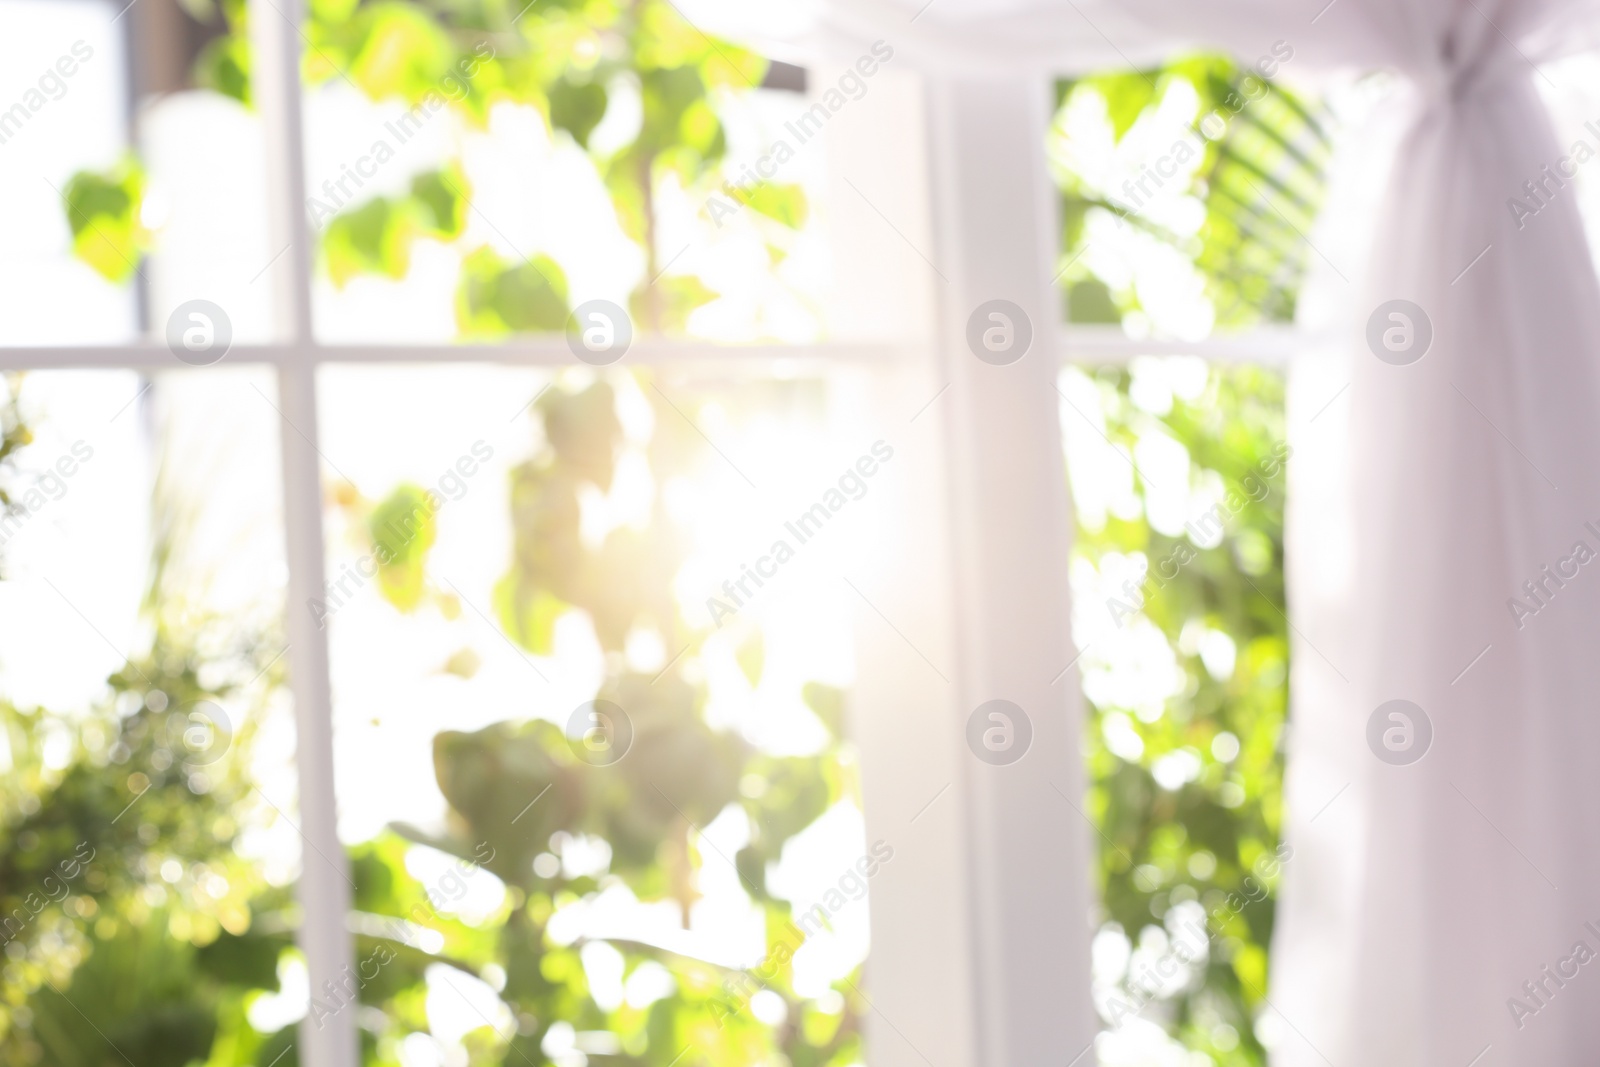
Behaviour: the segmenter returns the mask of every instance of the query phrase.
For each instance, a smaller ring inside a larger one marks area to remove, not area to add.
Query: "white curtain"
[[[1594,44],[1595,5],[1547,0],[1128,0],[835,2],[819,23],[834,47],[886,38],[909,60],[946,73],[1125,68],[1181,46],[1223,49],[1252,63],[1281,40],[1294,47],[1294,68],[1390,69],[1410,83],[1402,105],[1383,116],[1400,127],[1391,155],[1381,210],[1324,222],[1334,244],[1360,229],[1371,254],[1318,285],[1336,312],[1340,343],[1301,374],[1291,405],[1290,601],[1295,634],[1286,836],[1295,849],[1281,891],[1270,1003],[1278,1017],[1278,1067],[1587,1067],[1600,1061],[1600,561],[1600,443],[1600,296],[1565,158],[1579,139],[1600,150],[1600,137],[1582,130],[1554,131],[1537,91],[1535,63]],[[1425,357],[1403,366],[1377,358],[1366,339],[1373,310],[1397,298],[1422,308],[1433,335]],[[1425,757],[1406,766],[1384,761],[1369,744],[1369,719],[1389,700],[1409,700],[1424,711],[1434,735]],[[1538,213],[1514,218],[1513,197]]]

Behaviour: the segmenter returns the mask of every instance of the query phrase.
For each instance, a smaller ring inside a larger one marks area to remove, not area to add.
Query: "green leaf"
[[[568,606],[545,589],[524,581],[519,574],[507,574],[494,586],[493,601],[496,617],[503,630],[519,645],[536,655],[550,656],[553,650],[553,630],[556,619],[567,610]]]
[[[1098,279],[1089,279],[1072,284],[1068,297],[1068,321],[1075,323],[1121,323],[1122,316],[1107,286]]]
[[[639,138],[640,146],[654,154],[677,147],[685,140],[685,117],[696,104],[703,104],[706,87],[697,67],[685,65],[671,68],[645,71],[641,77],[641,94],[644,117]],[[689,120],[691,128],[695,120]]]
[[[328,274],[338,288],[356,276],[370,274],[399,280],[409,271],[412,247],[420,236],[450,241],[462,233],[471,189],[457,164],[445,168],[416,175],[411,182],[410,196],[397,198],[377,197],[333,217],[322,231],[321,248]]]
[[[355,209],[341,214],[331,220],[323,233],[322,247],[328,272],[335,285],[340,287],[359,274],[376,274],[395,279],[403,278],[409,269],[412,220],[400,203],[378,196]]]
[[[378,574],[379,588],[382,595],[401,611],[413,611],[420,602],[424,587],[424,569],[426,557],[436,538],[435,513],[439,504],[437,496],[413,484],[402,484],[372,511],[368,525],[375,556],[379,564]]]
[[[526,890],[536,884],[532,858],[545,849],[555,830],[578,830],[578,815],[585,808],[586,772],[597,769],[578,763],[560,727],[541,719],[524,723],[499,723],[475,732],[444,731],[434,738],[434,764],[439,788],[463,824],[465,840],[487,844],[483,866],[508,883]]]
[[[1155,78],[1147,72],[1129,72],[1096,75],[1083,80],[1083,84],[1091,86],[1104,98],[1115,137],[1119,142],[1147,107],[1152,103],[1155,95]]]
[[[509,264],[492,249],[486,246],[469,255],[463,263],[457,298],[457,318],[463,334],[469,336],[497,336],[515,332],[556,332],[564,329],[570,312],[566,275],[554,261],[541,254],[519,264]]]
[[[780,858],[786,842],[816,821],[836,799],[824,772],[822,757],[762,757],[752,760],[748,772],[764,781],[764,791],[758,799],[745,799],[744,806],[756,829],[751,846],[765,861],[775,861]]]
[[[69,180],[62,195],[73,240],[73,253],[107,280],[118,282],[126,281],[136,270],[148,237],[139,220],[145,176],[137,163],[130,159],[107,172],[80,171]]]
[[[203,47],[195,61],[195,81],[198,86],[212,90],[248,106],[252,104],[251,85],[251,49],[245,36],[237,34],[231,34],[212,39]]]
[[[808,219],[808,203],[803,187],[796,184],[778,185],[770,183],[761,183],[747,193],[743,199],[748,206],[792,229],[801,229]]]
[[[427,172],[414,176],[411,185],[411,192],[420,209],[419,213],[422,226],[433,235],[448,240],[460,236],[464,227],[466,211],[471,198],[471,188],[459,166],[453,165],[445,169]]]
[[[670,275],[658,279],[653,287],[640,286],[630,297],[629,311],[636,322],[655,322],[656,327],[663,330],[684,330],[693,311],[717,298],[719,294],[709,288],[695,275]],[[652,300],[656,301],[660,311],[659,318],[652,316],[650,311]]]
[[[603,118],[607,107],[607,93],[604,85],[591,81],[576,82],[564,77],[547,91],[551,125],[556,129],[566,130],[580,146],[587,148],[589,135]]]
[[[278,990],[277,964],[282,953],[294,946],[290,937],[252,933],[237,936],[224,932],[213,942],[197,951],[197,962],[200,969],[224,982],[255,989]]]
[[[360,8],[355,30],[364,32],[345,73],[373,100],[398,96],[409,104],[418,104],[431,94],[442,101],[444,79],[457,60],[457,50],[444,28],[422,8],[406,3],[383,0]],[[306,55],[314,77],[322,74],[317,49]],[[328,70],[326,76],[340,76],[339,70]]]
[[[514,556],[509,576],[513,577],[517,614],[506,618],[523,619],[535,593],[542,589],[567,604],[578,600],[586,554],[579,535],[580,511],[577,494],[578,482],[570,471],[542,460],[522,464],[511,473],[511,511],[514,533]]]
[[[573,473],[604,491],[609,491],[613,476],[616,452],[622,441],[622,426],[616,412],[615,392],[606,381],[597,381],[580,391],[571,393],[556,389],[547,391],[537,404],[544,420],[546,437],[554,450],[558,461],[568,466]]]

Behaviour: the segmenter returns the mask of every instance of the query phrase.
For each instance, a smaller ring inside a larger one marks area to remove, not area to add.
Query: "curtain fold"
[[[1293,418],[1297,457],[1343,480],[1296,478],[1291,485],[1290,584],[1296,639],[1286,832],[1297,851],[1281,892],[1272,1000],[1287,1026],[1274,1062],[1287,1067],[1329,1063],[1510,1065],[1591,1063],[1600,1031],[1600,985],[1574,960],[1575,977],[1549,979],[1580,943],[1600,952],[1600,878],[1595,827],[1600,785],[1587,768],[1600,743],[1590,706],[1600,685],[1600,660],[1587,647],[1600,632],[1600,583],[1574,558],[1578,541],[1600,551],[1600,539],[1584,525],[1600,514],[1600,387],[1595,370],[1600,300],[1570,181],[1520,231],[1505,202],[1563,156],[1528,72],[1502,54],[1476,69],[1417,85],[1381,212],[1373,219],[1372,257],[1354,305],[1359,314],[1400,298],[1422,307],[1434,334],[1425,356],[1406,364],[1376,359],[1357,320],[1343,351]],[[1397,698],[1417,705],[1432,726],[1431,745],[1416,763],[1392,764],[1377,755],[1366,726],[1379,707]],[[1329,582],[1325,555],[1347,539],[1352,563],[1343,582]],[[1537,618],[1510,610],[1513,597],[1531,605],[1524,582],[1545,583]],[[1349,391],[1312,425],[1308,416],[1345,382]],[[1559,586],[1544,573],[1564,558],[1575,575]]]
[[[1393,69],[1410,84],[1394,120],[1403,128],[1377,215],[1324,221],[1369,230],[1370,258],[1326,282],[1338,322],[1339,349],[1296,384],[1289,540],[1290,598],[1295,638],[1285,835],[1296,851],[1285,868],[1267,1013],[1278,1015],[1278,1067],[1587,1067],[1600,1057],[1600,659],[1600,289],[1575,202],[1576,140],[1600,152],[1600,135],[1552,129],[1537,89],[1536,62],[1595,46],[1600,11],[1588,0],[1308,0],[1120,0],[844,0],[825,8],[813,39],[843,50],[883,37],[910,61],[945,74],[1121,68],[1179,48],[1212,47],[1251,61],[1281,39],[1294,47],[1296,68]]]

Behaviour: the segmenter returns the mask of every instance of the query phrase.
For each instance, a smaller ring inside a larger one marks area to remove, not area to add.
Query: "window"
[[[1320,349],[1317,296],[1351,252],[1312,225],[1323,201],[1362,193],[1332,166],[1348,115],[1381,104],[1382,79],[1307,86],[1280,49],[1247,66],[1201,56],[1058,83],[913,74],[890,43],[802,70],[735,46],[741,32],[660,0],[624,5],[221,1],[0,2],[0,187],[3,198],[0,448],[0,709],[5,725],[0,901],[0,1058],[14,1063],[333,1066],[554,1062],[901,1064],[1263,1062],[1283,1025],[1264,998],[1275,880],[1290,634],[1283,585],[1284,471],[1295,435],[1320,431],[1346,380]]]
[[[1278,1024],[1266,997],[1274,887],[1290,849],[1279,836],[1289,654],[1282,529],[1290,442],[1285,417],[1284,363],[1303,341],[1281,323],[1293,321],[1309,250],[1299,234],[1313,223],[1337,126],[1329,106],[1283,83],[1216,57],[1185,57],[1153,71],[1110,74],[1062,84],[1049,144],[1063,198],[1065,316],[1081,331],[1086,363],[1064,370],[1060,384],[1063,436],[1079,525],[1073,568],[1074,627],[1087,706],[1091,809],[1097,821],[1101,920],[1093,942],[1093,997],[1104,1029],[1097,1050],[1102,1063],[1145,1063],[1193,1053],[1222,1064],[1263,1063]],[[1218,355],[1245,363],[1215,365]]]
[[[804,121],[803,75],[707,36],[663,2],[613,12],[314,5],[302,23],[274,2],[203,9],[145,0],[138,6],[5,4],[22,107],[1,148],[21,239],[5,252],[17,311],[4,328],[6,575],[7,866],[0,868],[7,945],[0,1041],[7,1062],[289,1064],[581,1063],[621,1056],[687,1064],[767,1057],[841,1065],[862,1061],[869,894],[896,848],[863,825],[850,619],[861,595],[838,576],[862,567],[895,446],[872,437],[863,367],[896,357],[890,345],[825,341],[826,246],[816,220],[825,155],[815,144],[776,182],[745,182],[785,123]]]
[[[1262,1064],[1276,1042],[1295,1039],[1268,997],[1268,968],[1278,878],[1294,853],[1280,835],[1291,632],[1284,583],[1285,473],[1296,443],[1343,432],[1329,415],[1350,381],[1317,331],[1325,292],[1348,284],[1340,268],[1357,260],[1339,234],[1315,227],[1314,209],[1329,196],[1368,196],[1363,176],[1338,172],[1339,148],[1394,89],[1382,74],[1310,86],[1296,76],[1291,48],[1275,48],[1253,67],[1214,57],[1176,57],[1157,69],[1113,71],[1060,84],[1047,147],[1064,206],[1061,270],[1070,365],[1059,381],[1063,437],[1078,517],[1073,571],[1074,623],[1088,713],[1090,813],[1096,823],[1100,902],[1093,951],[1093,995],[1101,1027],[1100,1062]],[[1566,129],[1582,128],[1581,62],[1566,60],[1538,81]],[[1300,468],[1300,485],[1313,484],[1320,472]],[[1592,182],[1575,190],[1592,206]]]

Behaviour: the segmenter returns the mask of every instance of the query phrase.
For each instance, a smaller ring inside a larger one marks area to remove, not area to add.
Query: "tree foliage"
[[[643,329],[682,331],[691,312],[719,295],[696,275],[670,272],[674,257],[658,247],[658,197],[667,180],[703,198],[722,187],[728,136],[720,112],[722,99],[757,89],[768,64],[748,50],[700,31],[668,0],[542,0],[524,4],[490,0],[313,0],[307,11],[303,76],[308,89],[343,80],[374,101],[400,101],[409,111],[397,128],[409,130],[445,111],[470,128],[485,128],[492,107],[506,102],[537,108],[550,131],[586,151],[612,203],[619,228],[643,251],[643,269],[628,304]],[[408,272],[414,242],[423,238],[451,245],[464,260],[457,295],[457,327],[464,337],[563,329],[569,309],[564,270],[535,248],[507,257],[464,233],[472,194],[462,159],[417,177],[402,196],[361,196],[362,181],[347,171],[307,190],[310,221],[318,236],[318,265],[338,287],[363,273],[397,279]],[[137,223],[140,188],[126,169],[111,173],[81,172],[67,198],[77,254],[111,280],[124,280],[150,242]],[[197,60],[195,83],[251,104],[247,11],[243,0],[217,0],[225,33],[210,43]],[[769,181],[740,195],[778,230],[798,230],[809,214],[802,188]],[[638,129],[621,145],[596,146],[590,137],[620,97],[637,96]]]
[[[1104,645],[1084,649],[1092,817],[1098,829],[1104,953],[1097,952],[1096,1005],[1113,1040],[1127,1039],[1153,1061],[1166,1055],[1145,1042],[1149,1026],[1224,1067],[1260,1067],[1267,1055],[1255,1025],[1264,1004],[1277,879],[1293,852],[1281,840],[1281,789],[1289,651],[1282,565],[1284,432],[1282,379],[1275,371],[1245,367],[1205,372],[1201,388],[1173,391],[1162,361],[1144,360],[1088,376],[1069,370],[1072,395],[1092,397],[1093,414],[1118,458],[1097,454],[1095,462],[1128,464],[1128,483],[1109,507],[1081,507],[1074,571],[1079,608]],[[1099,75],[1059,85],[1062,130],[1073,106],[1097,100],[1116,156],[1142,137],[1143,154],[1096,174],[1058,166],[1064,221],[1064,300],[1069,321],[1113,323],[1154,316],[1128,263],[1109,269],[1092,251],[1095,214],[1190,263],[1222,329],[1292,320],[1309,250],[1308,232],[1322,196],[1330,144],[1314,105],[1277,82],[1218,57],[1192,56],[1153,70]],[[1173,464],[1155,484],[1146,468],[1155,452],[1174,449],[1184,457],[1174,486]],[[1168,93],[1193,95],[1183,123],[1172,122]],[[1186,511],[1175,529],[1169,509],[1174,498]],[[1085,486],[1104,479],[1079,470]],[[1065,412],[1069,430],[1084,413]]]
[[[1203,387],[1183,397],[1162,392],[1160,360],[1078,377],[1078,388],[1097,396],[1106,436],[1129,457],[1142,455],[1153,439],[1177,443],[1187,456],[1181,483],[1150,482],[1147,470],[1129,467],[1131,496],[1094,524],[1080,524],[1074,571],[1083,631],[1103,634],[1085,651],[1091,815],[1098,827],[1104,937],[1127,938],[1138,954],[1116,978],[1100,975],[1099,1007],[1109,1029],[1124,1028],[1133,1017],[1159,1024],[1184,1044],[1227,1067],[1259,1067],[1266,1059],[1253,1025],[1264,1001],[1277,878],[1293,852],[1281,851],[1281,790],[1289,649],[1283,577],[1283,472],[1285,460],[1282,377],[1274,371],[1246,367],[1202,373]],[[1150,997],[1137,980],[1175,944],[1184,919],[1192,921],[1191,945],[1205,945],[1159,994]],[[1156,529],[1153,498],[1177,492],[1186,502],[1182,529]],[[1112,678],[1120,670],[1155,680],[1157,699],[1137,698]]]
[[[258,866],[235,850],[246,831],[278,816],[253,787],[248,772],[268,693],[275,684],[272,635],[244,632],[228,620],[180,618],[157,598],[152,604],[150,645],[108,678],[104,697],[82,713],[0,703],[0,725],[10,765],[0,783],[0,936],[6,948],[0,971],[0,1062],[9,1067],[97,1067],[126,1058],[153,1067],[253,1065],[272,1039],[249,1026],[244,1014],[250,998],[277,989],[277,960],[291,947],[296,916],[287,888],[267,883]],[[150,589],[158,591],[165,551],[159,551]]]
[[[510,477],[511,553],[492,608],[503,633],[532,656],[550,655],[557,619],[582,612],[607,656],[595,708],[621,708],[631,731],[626,757],[596,764],[587,733],[537,718],[435,737],[433,769],[451,813],[443,833],[401,825],[351,850],[361,979],[358,990],[314,990],[313,1014],[360,1001],[365,1061],[389,1067],[407,1035],[426,1030],[430,974],[487,982],[516,1025],[467,1035],[472,1064],[544,1063],[555,1025],[612,1037],[601,1064],[850,1063],[858,1056],[862,997],[847,977],[827,1003],[796,994],[786,956],[764,984],[785,1002],[786,1022],[769,1028],[729,991],[734,972],[648,943],[608,940],[630,976],[649,964],[671,974],[671,992],[647,1005],[601,1006],[588,986],[583,943],[552,934],[551,918],[612,886],[689,911],[703,866],[730,862],[765,915],[769,949],[785,946],[790,907],[766,882],[784,844],[855,790],[842,693],[813,683],[805,696],[830,738],[814,755],[777,758],[706,722],[704,685],[689,668],[702,637],[679,614],[671,586],[687,551],[683,530],[659,503],[646,526],[617,528],[596,546],[581,536],[583,496],[611,487],[621,436],[613,378],[556,386],[534,404],[538,449]],[[1264,861],[1280,858],[1280,791],[1288,648],[1282,578],[1282,491],[1282,380],[1266,370],[1213,371],[1201,392],[1152,404],[1131,370],[1106,370],[1090,382],[1108,438],[1132,455],[1156,436],[1183,446],[1190,485],[1240,490],[1216,543],[1151,523],[1152,484],[1132,473],[1133,505],[1080,528],[1075,566],[1101,576],[1130,559],[1150,567],[1187,553],[1170,577],[1114,591],[1103,608],[1122,626],[1156,635],[1179,679],[1152,712],[1091,681],[1113,668],[1088,652],[1090,810],[1099,832],[1104,929],[1150,955],[1184,904],[1199,906],[1208,928],[1207,950],[1179,986],[1140,1000],[1128,969],[1104,989],[1225,1067],[1258,1067],[1266,1057],[1253,1025],[1263,1000],[1274,907]],[[238,698],[212,678],[194,635],[160,624],[151,650],[111,678],[105,705],[83,723],[37,709],[2,708],[12,753],[24,753],[5,782],[0,907],[30,914],[0,975],[0,1063],[102,1064],[112,1043],[144,1065],[295,1065],[292,1030],[258,1035],[243,1016],[249,1000],[275,988],[295,920],[286,888],[268,885],[232,851],[252,802],[242,733],[224,766],[193,773],[181,750],[194,704]],[[312,85],[346,77],[370,98],[446,108],[479,125],[498,100],[535,106],[551,129],[589,152],[625,233],[644,250],[647,266],[629,304],[648,327],[673,330],[715,294],[693,275],[659,277],[656,199],[662,180],[715,189],[726,148],[718,94],[748,91],[761,77],[762,61],[687,24],[668,0],[544,0],[520,11],[496,0],[444,4],[315,0],[306,31],[305,76]],[[1246,94],[1246,72],[1221,59],[1189,56],[1159,69],[1064,82],[1060,102],[1095,93],[1120,143],[1180,79],[1195,93],[1197,118],[1249,95],[1222,129],[1187,128],[1200,157],[1181,190],[1204,208],[1200,225],[1180,234],[1078,174],[1063,175],[1066,301],[1074,321],[1116,321],[1142,308],[1138,289],[1095,273],[1083,253],[1093,213],[1104,212],[1182,253],[1200,274],[1221,326],[1292,319],[1328,141],[1313,105],[1274,82]],[[361,275],[404,276],[417,239],[454,244],[463,259],[455,305],[464,336],[562,329],[571,303],[562,264],[530,248],[527,258],[465,245],[473,190],[460,160],[416,177],[404,193],[339,207],[320,230],[320,265],[337,285]],[[126,279],[148,239],[138,225],[142,176],[131,162],[106,175],[78,175],[64,193],[78,254],[108,278]],[[427,512],[414,485],[368,506],[381,593],[401,612],[430,602],[431,518],[398,538],[388,518]],[[439,889],[411,875],[405,857],[420,844],[445,851],[507,887],[501,910],[476,926],[441,909]],[[243,3],[224,0],[229,31],[202,54],[199,82],[250,102]],[[703,444],[674,412],[661,409],[649,459],[659,474],[681,468]],[[603,154],[590,145],[616,94],[633,85],[643,114],[632,140]],[[699,829],[731,807],[750,823],[752,843],[734,858],[708,854]],[[653,677],[628,669],[622,651],[640,628],[687,654]],[[748,204],[785,227],[803,226],[808,206],[797,187],[760,186]],[[28,899],[86,841],[96,856],[70,894],[35,911]],[[582,872],[561,861],[571,841],[604,841],[610,862]],[[74,1022],[79,995],[106,1004],[99,1037]],[[763,671],[760,633],[742,641],[739,662],[754,683]],[[45,740],[66,729],[71,758],[44,763]],[[8,416],[0,468],[27,430]],[[221,659],[266,662],[257,639]]]
[[[580,534],[582,492],[610,489],[622,438],[613,382],[601,378],[578,387],[552,386],[533,405],[541,446],[510,474],[513,553],[494,599],[504,633],[533,655],[549,655],[554,621],[568,611],[586,615],[609,664],[591,709],[608,720],[582,717],[566,727],[543,719],[501,722],[474,732],[445,731],[434,738],[434,771],[452,812],[444,837],[403,826],[357,850],[358,908],[427,925],[446,935],[440,952],[419,955],[370,999],[391,1019],[392,1032],[377,1035],[380,1050],[420,1023],[414,1009],[426,964],[437,961],[477,977],[502,976],[497,993],[519,1023],[513,1035],[482,1035],[483,1063],[542,1062],[552,1025],[614,1035],[619,1051],[596,1060],[619,1064],[788,1062],[795,1065],[847,1064],[859,1055],[859,1018],[864,1006],[852,975],[837,983],[832,1003],[798,995],[791,983],[791,905],[767,884],[787,841],[856,793],[841,691],[812,682],[804,699],[829,732],[824,748],[807,756],[772,756],[705,720],[706,690],[693,665],[705,633],[696,632],[679,613],[671,586],[688,550],[687,534],[659,499],[643,527],[620,527],[592,546]],[[763,967],[746,974],[644,942],[610,939],[630,975],[646,963],[666,968],[673,991],[646,1006],[602,1007],[589,990],[581,956],[586,942],[561,941],[550,933],[551,916],[611,887],[624,886],[641,901],[671,901],[687,923],[702,867],[731,864],[764,917],[769,939]],[[503,911],[478,930],[440,919],[428,902],[428,890],[404,871],[404,839],[430,845],[492,872],[509,890]],[[660,403],[648,457],[659,476],[682,468],[707,447],[675,411]],[[630,637],[642,629],[658,634],[677,655],[654,675],[629,669],[623,654]],[[703,827],[732,807],[750,827],[750,843],[735,856],[720,855],[700,837]],[[604,870],[575,872],[559,861],[565,843],[603,841],[609,858]],[[748,990],[760,987],[782,997],[787,1022],[773,1029],[751,1015]],[[741,640],[740,663],[753,686],[762,676],[761,633],[752,630]],[[410,489],[402,485],[373,514],[402,506]],[[409,605],[384,586],[396,608]]]
[[[706,686],[693,666],[704,638],[679,615],[670,586],[685,555],[686,533],[662,506],[643,528],[625,527],[595,546],[580,537],[577,491],[610,486],[623,438],[612,379],[552,386],[534,404],[536,449],[510,480],[514,546],[497,605],[508,635],[534,653],[548,652],[537,631],[517,629],[533,602],[552,617],[575,611],[588,616],[609,664],[594,705],[626,721],[626,732],[601,736],[542,719],[506,720],[476,731],[444,730],[433,739],[433,768],[450,813],[443,827],[396,826],[350,850],[357,962],[347,981],[313,989],[308,1026],[356,1010],[366,1064],[394,1067],[406,1038],[429,1031],[429,989],[469,980],[492,987],[514,1025],[491,1021],[463,1038],[471,1064],[549,1063],[552,1033],[584,1033],[598,1063],[647,1065],[783,1062],[811,1067],[852,1063],[861,1055],[859,974],[845,976],[824,998],[794,990],[792,905],[767,880],[789,841],[857,792],[841,691],[812,682],[803,694],[828,740],[809,755],[774,756],[705,720]],[[247,828],[282,816],[252,779],[252,750],[265,699],[280,680],[276,638],[170,612],[162,571],[178,546],[158,540],[149,603],[152,644],[109,678],[106,698],[88,715],[0,706],[13,766],[3,785],[4,834],[0,836],[0,907],[17,916],[0,982],[0,1064],[98,1067],[120,1053],[160,1067],[295,1067],[296,1025],[261,1034],[246,1017],[252,1003],[277,991],[299,919],[289,886],[271,884],[236,848]],[[643,901],[668,901],[687,919],[705,865],[731,866],[765,920],[767,947],[761,966],[747,973],[641,941],[607,939],[629,975],[650,964],[669,975],[669,989],[646,1003],[599,1004],[589,986],[584,955],[595,942],[552,932],[555,915],[619,886]],[[444,602],[426,573],[435,532],[426,492],[404,483],[383,500],[363,503],[372,552],[393,575],[375,587],[399,611]],[[648,454],[661,476],[704,458],[706,443],[663,403]],[[654,674],[629,670],[621,650],[639,627],[655,630],[684,652]],[[462,879],[494,877],[506,892],[497,911],[470,921],[450,908]],[[729,857],[706,845],[702,828],[731,809],[748,822],[749,844]],[[428,884],[406,862],[419,845],[460,858],[456,868]],[[762,635],[753,628],[740,634],[737,660],[752,685],[763,675]],[[780,997],[785,1021],[776,1027],[757,1018],[749,999],[759,989]],[[580,840],[607,859],[575,870],[569,849]],[[622,759],[594,758],[622,736]]]
[[[1202,278],[1220,328],[1292,320],[1309,250],[1306,238],[1321,202],[1332,143],[1315,104],[1278,81],[1220,56],[1185,56],[1156,69],[1102,74],[1057,84],[1058,106],[1064,110],[1078,95],[1100,99],[1115,143],[1122,146],[1135,126],[1147,124],[1150,162],[1136,169],[1128,164],[1129,185],[1061,167],[1066,301],[1071,322],[1115,322],[1143,307],[1138,289],[1121,276],[1101,277],[1090,265],[1087,219],[1099,211],[1179,252]],[[1191,196],[1201,210],[1197,228],[1174,228],[1171,213],[1150,209],[1153,202]],[[1193,112],[1180,123],[1161,104],[1176,85],[1193,92]],[[1175,180],[1168,186],[1158,171]]]

